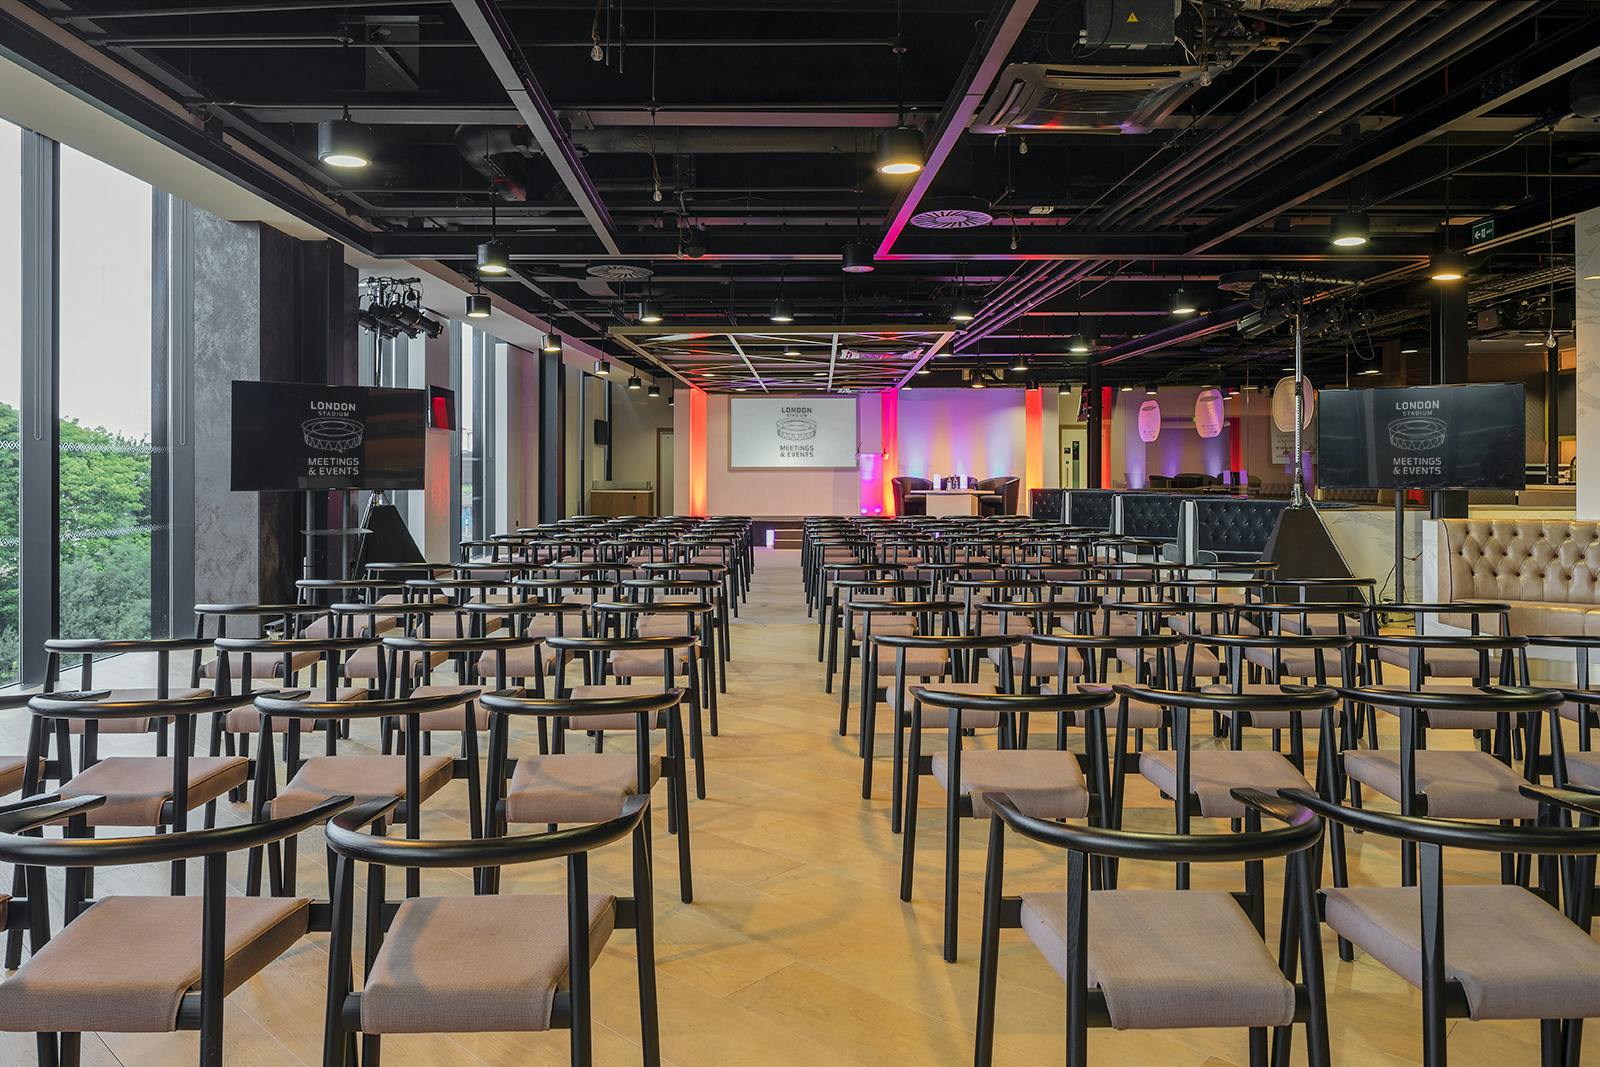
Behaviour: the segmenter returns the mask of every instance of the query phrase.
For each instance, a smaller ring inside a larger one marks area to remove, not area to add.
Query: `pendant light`
[[[640,323],[652,325],[662,323],[663,317],[661,305],[657,300],[647,298],[640,301],[638,308],[638,319]]]
[[[794,319],[793,308],[789,301],[781,298],[774,300],[769,317],[770,321],[774,323],[791,323]]]
[[[846,243],[842,251],[842,270],[846,273],[859,274],[872,272],[875,268],[872,251],[866,242],[857,240]]]
[[[351,120],[347,99],[339,119],[322,121],[317,124],[317,153],[319,161],[329,166],[344,169],[360,169],[368,166],[372,158],[372,138],[370,127]],[[349,68],[348,47],[350,42],[347,38],[341,47],[341,70],[347,72]]]
[[[646,395],[651,398],[659,398],[662,393],[660,386],[652,382],[647,388]]]
[[[602,378],[609,378],[610,372],[608,363],[603,359],[595,359],[593,372],[595,376]]]
[[[971,322],[975,316],[975,311],[972,303],[966,296],[958,296],[952,308],[950,315],[950,322],[961,324]]]
[[[491,304],[489,295],[482,293],[481,286],[478,291],[468,295],[466,305],[466,318],[486,318],[490,316],[491,310]]]
[[[508,246],[497,238],[497,205],[498,195],[491,187],[490,191],[491,223],[491,240],[478,244],[477,253],[477,273],[498,276],[508,274],[510,269],[510,258]]]
[[[563,346],[562,339],[560,334],[552,332],[545,335],[541,350],[544,354],[561,354]]]
[[[1130,384],[1123,384],[1120,388],[1120,392],[1126,393],[1134,391],[1134,386]]]
[[[921,130],[908,124],[905,117],[903,82],[903,59],[906,49],[901,35],[902,11],[897,3],[897,18],[896,35],[891,49],[895,57],[897,100],[897,123],[895,127],[883,130],[877,140],[876,167],[880,174],[898,177],[917,173],[923,169],[925,157],[925,144]]]
[[[627,383],[627,389],[631,391],[638,391],[643,387],[642,379],[636,374],[629,376]]]
[[[675,389],[667,394],[666,399],[667,406],[671,407],[675,407],[675,399],[676,391]]]
[[[341,119],[320,121],[317,127],[317,153],[319,161],[329,166],[344,169],[358,169],[368,167],[372,157],[372,139],[370,127],[353,121],[349,118],[349,107],[344,106]]]
[[[1173,295],[1171,313],[1177,316],[1195,315],[1198,309],[1193,299],[1189,297],[1184,286],[1184,280],[1180,273],[1180,285]]]
[[[1091,347],[1086,337],[1080,333],[1072,335],[1068,345],[1068,352],[1074,354],[1086,354],[1090,352]]]
[[[1028,369],[1028,365],[1022,355],[1018,354],[1012,361],[1009,366],[1008,370],[1015,373],[1026,373]]]
[[[1338,247],[1361,247],[1370,241],[1370,219],[1364,212],[1349,212],[1334,216],[1330,243]]]
[[[1432,281],[1444,283],[1458,282],[1464,278],[1466,271],[1464,257],[1458,252],[1447,250],[1433,254],[1431,261],[1429,276]]]

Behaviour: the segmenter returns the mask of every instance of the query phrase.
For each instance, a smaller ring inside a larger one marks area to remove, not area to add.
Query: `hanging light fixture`
[[[319,161],[329,166],[344,169],[360,169],[368,166],[372,159],[372,135],[369,127],[351,120],[348,102],[344,102],[340,119],[320,121],[317,125],[317,154]],[[347,73],[349,69],[349,40],[345,39],[340,50],[341,70]]]
[[[653,325],[661,322],[663,318],[662,308],[659,302],[653,299],[643,299],[638,306],[638,319],[640,323]]]
[[[1072,335],[1067,348],[1070,354],[1088,354],[1091,350],[1091,346],[1087,338],[1082,333]]]
[[[628,390],[633,391],[638,391],[643,387],[642,379],[636,374],[629,376],[627,383]]]
[[[498,196],[492,188],[490,192],[491,222],[491,240],[478,244],[477,253],[477,269],[479,274],[504,275],[510,271],[510,258],[508,246],[497,238],[497,204]]]
[[[1381,368],[1374,366],[1363,368],[1357,372],[1357,376],[1372,376],[1382,374]]]
[[[983,379],[981,370],[973,376],[970,383],[970,387],[974,389],[981,389],[986,388],[986,384]]]
[[[901,36],[901,12],[897,9],[896,37],[891,47],[895,60],[897,99],[897,125],[880,133],[877,143],[876,167],[881,174],[892,176],[904,176],[914,174],[924,169],[925,147],[922,131],[906,123],[903,86],[903,57],[907,49]]]
[[[1361,247],[1370,241],[1370,220],[1365,212],[1350,212],[1334,216],[1330,243],[1339,247]]]
[[[348,106],[344,106],[341,119],[320,121],[317,126],[317,153],[319,161],[329,166],[344,169],[357,169],[367,167],[372,160],[372,136],[369,126],[351,121]]]
[[[903,123],[894,127],[883,130],[877,139],[876,166],[879,173],[890,176],[905,176],[917,173],[923,169],[925,156],[924,134],[917,128]]]
[[[479,291],[468,295],[466,305],[466,318],[486,318],[490,316],[491,310],[491,303],[488,295]]]
[[[1458,252],[1447,250],[1433,254],[1431,261],[1429,276],[1433,282],[1455,282],[1463,279],[1466,272],[1464,257]]]
[[[842,269],[845,273],[858,274],[872,272],[875,268],[872,251],[866,242],[855,240],[845,244],[842,251]]]
[[[1180,282],[1180,287],[1174,292],[1171,309],[1171,314],[1179,316],[1194,315],[1198,309],[1195,302],[1191,299]]]
[[[662,394],[662,390],[658,384],[652,382],[647,388],[646,393],[649,398],[659,398]]]
[[[1018,354],[1012,361],[1009,366],[1008,370],[1015,373],[1027,373],[1028,366],[1022,355]]]
[[[603,359],[595,359],[593,372],[595,376],[602,378],[609,378],[610,372],[608,363]]]
[[[787,299],[777,298],[773,302],[769,318],[772,323],[791,323],[794,319],[794,312],[791,304]]]
[[[1158,391],[1157,387],[1153,385],[1148,385],[1145,390],[1145,395],[1150,396],[1154,396],[1158,395]]]
[[[1133,392],[1134,386],[1130,384],[1123,384],[1120,388],[1120,392]]]
[[[972,321],[975,316],[975,310],[971,301],[967,297],[958,295],[950,313],[950,322],[963,324]]]
[[[561,335],[552,332],[545,335],[541,350],[544,354],[561,354],[563,346]]]
[[[666,399],[667,406],[671,407],[675,407],[675,399],[676,391],[675,389],[667,394]]]

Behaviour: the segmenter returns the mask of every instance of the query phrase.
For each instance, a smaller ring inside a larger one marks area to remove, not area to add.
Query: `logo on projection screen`
[[[816,437],[818,430],[817,424],[814,419],[802,416],[789,416],[779,418],[776,424],[776,434],[785,440],[798,441],[810,440]]]

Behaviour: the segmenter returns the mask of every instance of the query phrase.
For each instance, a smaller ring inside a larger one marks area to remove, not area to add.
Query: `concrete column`
[[[1600,208],[1579,213],[1575,221],[1576,296],[1576,517],[1581,520],[1600,520]]]

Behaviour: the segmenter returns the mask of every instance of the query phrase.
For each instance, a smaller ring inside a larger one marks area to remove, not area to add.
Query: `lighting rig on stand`
[[[360,282],[365,304],[358,312],[358,325],[375,333],[382,338],[391,338],[403,335],[413,339],[425,333],[430,338],[439,337],[445,324],[428,316],[421,305],[420,277],[402,278],[369,277]]]

